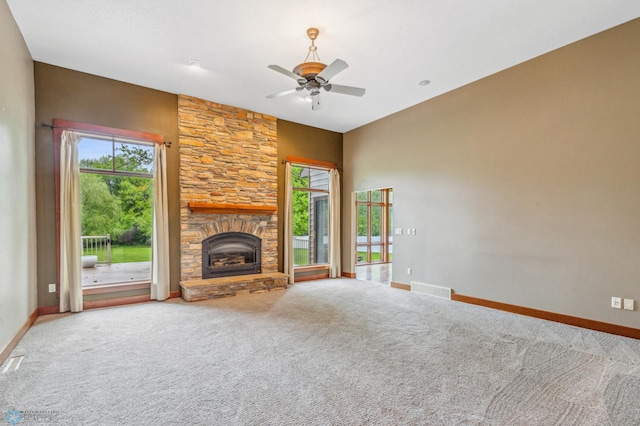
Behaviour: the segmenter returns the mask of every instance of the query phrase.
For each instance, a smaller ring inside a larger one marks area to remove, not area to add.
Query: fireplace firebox
[[[214,235],[202,241],[202,279],[249,274],[257,274],[261,272],[261,239],[253,235],[240,232],[227,232]]]

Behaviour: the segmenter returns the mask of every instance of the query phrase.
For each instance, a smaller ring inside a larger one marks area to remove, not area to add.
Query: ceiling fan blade
[[[324,86],[325,90],[336,93],[360,97],[364,95],[366,91],[364,88],[332,84],[327,84],[329,85]]]
[[[268,68],[269,68],[284,75],[289,77],[297,81],[301,78],[300,76],[284,68],[277,65],[269,65]]]
[[[319,93],[317,93],[311,95],[312,99],[312,110],[314,110],[315,111],[320,109],[320,102],[319,97],[320,99]]]
[[[302,90],[302,87],[297,87],[290,89],[286,90],[269,95],[266,96],[266,98],[271,99],[280,97],[288,95],[299,91]]]
[[[348,68],[348,64],[344,61],[340,59],[337,59],[333,62],[322,71],[318,74],[317,74],[315,78],[321,85],[325,84],[334,76],[347,68]]]

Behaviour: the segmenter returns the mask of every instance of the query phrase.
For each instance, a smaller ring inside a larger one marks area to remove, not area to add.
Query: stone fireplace
[[[266,291],[275,288],[287,288],[287,275],[278,272],[277,203],[277,133],[276,118],[187,96],[179,95],[179,108],[180,192],[181,196],[180,217],[181,286],[184,298],[188,300],[234,295],[240,292]],[[208,244],[230,235],[237,239],[224,249],[210,249]],[[255,244],[259,241],[259,256],[255,259],[243,249],[239,250],[238,244]],[[245,270],[247,263],[254,264]]]

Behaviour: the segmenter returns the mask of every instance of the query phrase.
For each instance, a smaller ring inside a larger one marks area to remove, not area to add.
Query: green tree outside
[[[119,226],[120,206],[117,199],[111,193],[108,186],[100,176],[96,175],[83,173],[80,177],[81,203],[82,235],[102,235],[114,233]]]
[[[149,245],[152,237],[152,178],[103,174],[80,173],[82,235],[101,235],[110,234],[115,245]],[[80,161],[80,168],[103,170],[114,170],[139,173],[150,173],[153,161],[150,150],[131,145],[117,144],[116,157],[104,156]]]
[[[297,191],[294,189],[292,195],[293,225],[293,236],[309,236],[309,193],[305,191]],[[309,170],[305,168],[297,166],[292,166],[292,188],[309,188],[309,178],[307,172],[307,176],[303,176],[303,171]]]

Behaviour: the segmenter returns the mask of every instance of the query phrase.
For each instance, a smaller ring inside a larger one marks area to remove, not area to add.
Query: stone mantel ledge
[[[277,213],[277,206],[261,205],[228,204],[224,203],[191,202],[190,202],[186,204],[192,213],[209,214],[242,214],[265,215],[273,215]]]

